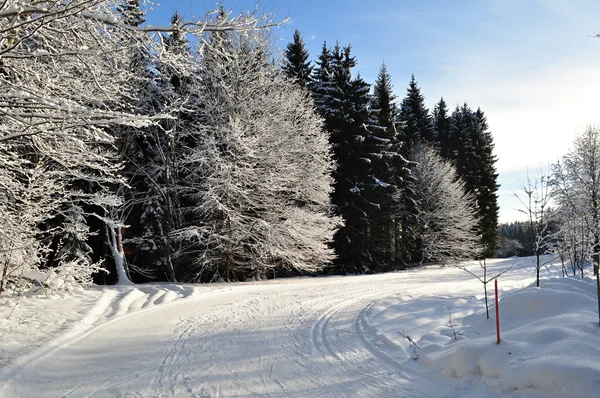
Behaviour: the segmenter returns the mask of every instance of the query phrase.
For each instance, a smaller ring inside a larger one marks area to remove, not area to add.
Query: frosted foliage
[[[195,238],[202,251],[197,260],[197,274],[212,273],[214,277],[229,280],[235,274],[260,274],[274,268],[293,268],[304,271],[317,271],[334,256],[328,244],[339,221],[330,215],[329,200],[332,164],[326,135],[305,91],[286,80],[268,62],[260,48],[262,38],[251,36],[248,42],[235,43],[215,49],[220,56],[206,60],[203,78],[208,89],[201,93],[198,125],[192,134],[197,147],[189,149],[184,161],[189,173],[186,184],[190,188],[188,196],[193,199],[197,223],[184,231],[186,236]],[[249,46],[256,46],[251,52]]]
[[[68,0],[58,1],[4,0],[0,5],[0,293],[10,285],[39,281],[26,276],[46,266],[65,267],[56,271],[66,281],[65,273],[73,276],[72,281],[89,282],[89,277],[98,267],[91,262],[89,249],[85,243],[90,233],[87,223],[95,216],[111,230],[117,231],[120,221],[110,218],[123,205],[111,191],[123,184],[121,166],[114,151],[114,131],[123,126],[142,128],[174,118],[188,99],[183,96],[174,99],[158,111],[150,105],[160,102],[155,98],[140,102],[140,88],[148,84],[148,74],[130,66],[132,59],[147,59],[152,71],[169,70],[186,73],[196,66],[189,58],[169,54],[159,33],[176,31],[181,34],[196,34],[201,40],[203,32],[213,30],[247,30],[270,25],[270,21],[252,14],[235,16],[227,15],[216,23],[201,21],[182,21],[175,27],[140,27],[127,25],[118,11],[123,2],[114,0]],[[148,90],[148,95],[158,95],[156,91]]]
[[[112,2],[75,0],[60,2],[41,1],[37,2],[7,0],[0,5],[0,152],[0,194],[3,198],[0,210],[0,291],[7,287],[27,283],[39,283],[52,290],[64,289],[73,284],[91,283],[90,276],[98,267],[91,262],[89,247],[84,244],[90,232],[86,224],[84,207],[94,206],[99,209],[119,203],[107,190],[110,185],[119,182],[119,165],[111,148],[113,140],[105,126],[117,123],[148,124],[123,107],[130,99],[130,89],[138,80],[127,71],[124,62],[131,49],[121,43],[130,42],[137,33],[115,28],[89,16],[93,14],[114,20]],[[59,267],[40,276],[37,270],[51,263]]]
[[[583,277],[585,266],[591,263],[598,264],[600,259],[600,128],[596,126],[588,126],[583,134],[575,139],[573,149],[558,162],[553,168],[553,198],[557,206],[554,216],[560,227],[556,244],[554,249],[563,259],[571,263],[573,269],[578,268]]]
[[[477,223],[474,208],[474,200],[471,195],[466,193],[464,182],[458,178],[455,167],[450,163],[442,158],[432,149],[423,145],[418,145],[412,155],[413,166],[411,171],[414,178],[412,189],[415,195],[415,200],[414,204],[417,210],[418,222],[414,230],[415,238],[422,241],[422,248],[421,259],[425,261],[437,261],[443,263],[464,259],[470,259],[476,257],[477,237],[475,233]]]

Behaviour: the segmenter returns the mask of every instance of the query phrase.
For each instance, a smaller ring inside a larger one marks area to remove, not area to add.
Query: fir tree
[[[477,189],[478,166],[476,159],[478,155],[475,151],[473,139],[474,139],[475,118],[472,110],[465,102],[461,107],[456,109],[452,116],[451,125],[451,135],[453,140],[454,150],[454,158],[457,169],[459,173],[466,183],[467,189],[472,192]]]
[[[293,42],[288,44],[284,53],[283,70],[287,77],[294,80],[303,87],[309,86],[311,82],[311,76],[313,68],[308,60],[309,56],[299,30],[296,30],[293,38]]]
[[[311,87],[315,104],[320,114],[325,118],[326,128],[330,133],[332,129],[329,125],[330,121],[327,116],[331,109],[331,103],[333,96],[333,91],[335,88],[333,80],[332,67],[333,56],[331,50],[327,47],[327,43],[324,41],[322,48],[311,77]]]

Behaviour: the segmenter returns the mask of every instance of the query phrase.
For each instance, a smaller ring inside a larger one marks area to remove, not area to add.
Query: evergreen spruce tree
[[[398,117],[399,121],[403,124],[399,134],[399,139],[402,144],[402,154],[407,158],[412,152],[413,147],[418,143],[423,142],[433,144],[437,141],[432,128],[431,118],[429,111],[426,107],[424,101],[424,97],[421,93],[414,76],[412,75],[406,95],[402,101]]]
[[[123,16],[124,22],[126,25],[137,27],[141,25],[145,22],[145,11],[141,9],[140,0],[122,0],[122,4],[117,5],[117,10],[119,14]]]
[[[309,86],[311,82],[311,76],[313,68],[308,60],[309,56],[299,30],[296,30],[293,38],[293,42],[288,44],[284,53],[283,70],[287,77],[294,80],[303,87]]]
[[[447,105],[442,97],[439,102],[434,107],[432,120],[434,136],[436,137],[440,154],[444,159],[451,160],[453,151],[450,128],[450,117]]]
[[[400,146],[400,154],[405,159],[409,159],[417,146],[425,143],[430,144],[435,144],[430,114],[424,103],[424,97],[421,93],[413,74],[406,95],[401,104],[398,117],[401,128],[398,134],[398,139]],[[418,218],[418,210],[416,206],[416,194],[412,189],[412,174],[406,170],[398,169],[398,173],[400,177],[400,187],[403,193],[402,208],[399,218],[397,246],[397,260],[409,264],[419,262],[420,244],[416,238],[415,230],[420,222]]]
[[[397,140],[397,110],[391,77],[384,63],[382,65],[374,86],[371,101],[373,135],[370,141],[375,143],[372,150],[374,160],[372,170],[377,184],[372,201],[379,205],[379,211],[374,214],[371,221],[370,248],[374,261],[379,265],[378,269],[385,270],[396,258],[396,218],[399,213],[400,202],[399,175],[395,169],[406,169],[406,160],[399,155],[399,148]]]
[[[374,165],[381,157],[379,142],[373,131],[371,112],[369,110],[369,85],[360,77],[353,78],[351,69],[357,64],[349,46],[342,48],[338,43],[331,51],[325,44],[313,74],[313,94],[317,107],[324,119],[326,128],[329,133],[336,167],[334,174],[335,183],[332,201],[345,224],[335,235],[334,243],[338,258],[337,266],[334,271],[339,273],[356,272],[360,273],[369,270],[375,264],[371,255],[369,239],[373,216],[381,209],[376,201],[375,190],[383,185],[373,173]]]
[[[457,111],[451,123],[452,133],[456,145],[455,156],[457,170],[461,176],[465,181],[468,191],[473,192],[477,190],[478,182],[478,166],[477,159],[478,155],[475,151],[474,143],[475,125],[475,116],[471,108],[465,102]]]
[[[493,139],[484,113],[479,107],[475,113],[475,130],[476,134],[475,147],[475,152],[478,154],[480,167],[479,173],[477,202],[480,215],[480,229],[484,256],[491,257],[495,254],[497,247],[497,238],[498,216],[499,208],[497,200],[497,192],[500,186],[497,181],[498,175],[495,165],[497,159],[493,153],[494,146]]]
[[[331,132],[333,128],[329,125],[333,122],[327,116],[332,111],[331,104],[335,87],[333,80],[332,67],[333,56],[331,51],[328,47],[326,42],[324,42],[322,48],[311,77],[311,89],[313,94],[313,98],[318,111],[325,118],[326,128],[327,131]]]
[[[476,200],[478,221],[478,231],[481,237],[482,255],[489,257],[493,256],[496,250],[498,214],[497,191],[499,187],[497,183],[497,174],[495,168],[496,159],[493,153],[493,140],[488,128],[487,121],[483,112],[479,109],[475,112],[465,103],[461,107],[457,107],[451,117],[451,143],[453,151],[452,157],[460,176],[464,179],[467,190],[473,194]]]

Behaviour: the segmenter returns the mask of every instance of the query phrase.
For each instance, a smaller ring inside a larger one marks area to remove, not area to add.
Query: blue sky
[[[358,63],[356,70],[367,81],[373,84],[382,61],[386,63],[399,98],[403,97],[410,77],[413,72],[430,108],[443,96],[450,106],[465,102],[474,108],[481,107],[487,116],[496,146],[500,187],[499,196],[501,222],[520,218],[513,192],[518,191],[528,172],[535,175],[540,167],[546,168],[568,151],[575,136],[583,131],[587,124],[600,124],[600,40],[590,37],[600,31],[600,3],[596,0],[401,0],[261,0],[260,8],[274,14],[276,19],[291,18],[286,24],[272,30],[277,45],[282,48],[291,40],[295,29],[299,29],[313,60],[317,57],[325,40],[331,46],[338,40],[343,45],[351,44]],[[167,24],[172,13],[177,10],[187,18],[204,16],[207,11],[215,8],[218,2],[205,0],[164,0],[147,16],[151,24]],[[253,10],[257,1],[236,0],[224,2],[227,9]]]

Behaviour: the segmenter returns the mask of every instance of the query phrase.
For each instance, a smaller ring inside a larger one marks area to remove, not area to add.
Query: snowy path
[[[294,279],[235,285],[219,285],[191,298],[153,306],[161,294],[149,295],[135,288],[122,294],[103,294],[96,308],[87,317],[107,320],[93,325],[88,331],[63,338],[19,361],[0,374],[0,397],[215,397],[244,396],[267,397],[368,397],[496,396],[484,383],[470,382],[468,391],[461,391],[459,381],[436,374],[435,370],[411,360],[405,347],[381,336],[371,325],[376,303],[382,300],[412,301],[420,298],[445,310],[445,304],[469,294],[480,295],[480,286],[461,270],[433,268],[411,272],[369,276]],[[407,313],[407,326],[412,329],[426,320]]]

